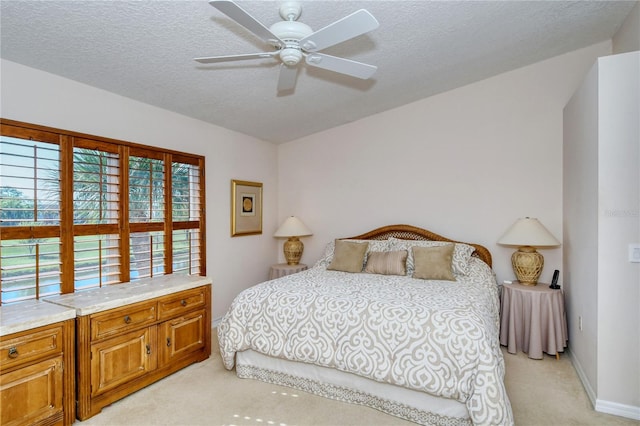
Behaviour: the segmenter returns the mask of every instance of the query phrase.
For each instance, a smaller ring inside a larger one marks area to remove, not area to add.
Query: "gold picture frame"
[[[238,180],[231,180],[231,237],[262,234],[262,183]]]

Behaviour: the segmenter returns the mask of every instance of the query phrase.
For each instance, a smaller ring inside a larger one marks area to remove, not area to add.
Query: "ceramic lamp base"
[[[542,255],[536,251],[534,247],[526,246],[524,247],[520,247],[518,251],[514,252],[511,259],[512,261],[512,266],[517,279],[521,284],[536,286],[544,265],[544,259]]]
[[[303,243],[299,239],[298,237],[289,237],[287,241],[285,242],[283,247],[284,253],[285,258],[288,265],[295,265],[299,264],[303,251],[304,247]]]

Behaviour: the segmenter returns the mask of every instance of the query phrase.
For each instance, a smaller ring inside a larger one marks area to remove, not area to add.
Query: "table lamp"
[[[535,218],[524,217],[517,220],[504,234],[497,243],[501,245],[520,247],[517,251],[513,253],[511,260],[513,269],[517,279],[521,284],[528,285],[536,285],[544,265],[544,259],[542,255],[536,251],[536,248],[547,248],[560,246],[560,242]]]
[[[291,217],[287,218],[274,235],[274,237],[279,238],[287,237],[288,239],[284,244],[283,249],[285,258],[288,265],[297,265],[299,262],[303,252],[304,246],[298,237],[312,235],[312,233],[299,219],[292,215]]]

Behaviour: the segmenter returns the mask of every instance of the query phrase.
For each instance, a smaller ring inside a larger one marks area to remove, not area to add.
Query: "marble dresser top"
[[[66,307],[54,305],[38,300],[27,300],[27,301],[4,305],[0,306],[0,336],[3,336],[70,319],[75,318],[76,314],[75,310]]]
[[[83,316],[166,295],[210,284],[212,283],[211,278],[200,276],[176,274],[170,274],[127,283],[110,285],[100,288],[44,298],[44,301],[74,309],[78,316]]]

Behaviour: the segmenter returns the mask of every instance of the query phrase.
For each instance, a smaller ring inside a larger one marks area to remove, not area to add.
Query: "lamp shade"
[[[524,217],[517,220],[504,234],[497,243],[501,245],[514,246],[549,247],[556,247],[560,246],[560,242],[535,218]]]
[[[273,237],[292,237],[309,236],[313,234],[298,218],[294,216],[289,216],[276,232]]]

